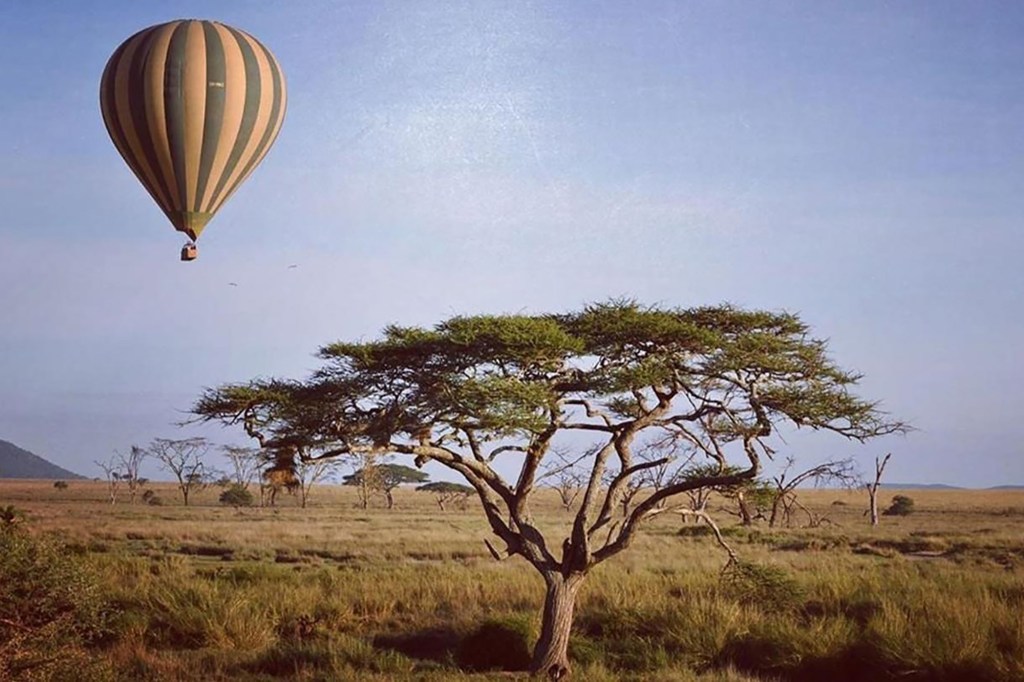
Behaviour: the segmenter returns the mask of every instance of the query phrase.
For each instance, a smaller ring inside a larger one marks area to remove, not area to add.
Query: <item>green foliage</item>
[[[747,605],[759,607],[768,611],[783,611],[791,609],[798,605],[803,597],[803,588],[781,567],[738,561],[732,563],[723,575],[722,585],[725,595]]]
[[[537,635],[530,618],[523,616],[509,616],[502,618],[493,618],[484,622],[461,641],[456,652],[456,660],[461,667],[472,670],[527,670],[532,658],[531,646]]]
[[[223,505],[235,507],[249,507],[253,505],[254,501],[253,494],[244,486],[235,482],[220,493],[219,498],[219,502]]]
[[[405,484],[422,483],[428,479],[429,475],[415,468],[403,465],[391,464],[373,465],[373,475],[367,479],[384,490],[390,490]],[[344,477],[343,484],[352,486],[361,485],[363,480],[364,473],[362,469]]]
[[[897,495],[892,498],[890,506],[883,511],[883,515],[890,516],[907,516],[914,512],[914,500],[908,496],[902,495]]]
[[[472,423],[478,442],[535,435],[549,425],[549,410],[563,400],[579,398],[598,400],[625,417],[643,409],[652,389],[690,390],[731,405],[732,419],[711,419],[712,428],[725,440],[750,432],[764,432],[773,423],[786,420],[799,426],[830,429],[858,439],[907,429],[902,423],[886,420],[874,405],[849,393],[860,377],[842,370],[827,356],[825,342],[808,337],[808,327],[794,314],[742,310],[729,306],[682,309],[647,308],[631,301],[613,301],[564,315],[455,317],[428,329],[388,326],[379,341],[329,344],[319,350],[325,365],[307,381],[258,380],[207,390],[192,409],[200,418],[244,423],[250,431],[273,435],[280,443],[301,442],[310,445],[385,443],[457,431]],[[746,377],[758,376],[758,397],[752,402]]]
[[[474,493],[474,489],[470,486],[453,482],[445,481],[437,481],[418,486],[415,490],[440,494],[461,494],[470,495]]]

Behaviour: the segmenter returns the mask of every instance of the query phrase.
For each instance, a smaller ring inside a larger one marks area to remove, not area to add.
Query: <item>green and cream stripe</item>
[[[149,27],[128,38],[113,54],[104,70],[100,90],[101,111],[109,134],[121,155],[178,231],[196,239],[210,219],[264,157],[280,130],[286,107],[285,81],[280,67],[270,51],[249,34],[217,22],[183,19]]]

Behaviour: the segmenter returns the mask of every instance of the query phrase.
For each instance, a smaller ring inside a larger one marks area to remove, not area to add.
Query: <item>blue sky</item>
[[[563,311],[619,295],[679,306],[719,303],[798,311],[830,345],[840,364],[866,373],[861,392],[920,429],[914,434],[859,447],[819,438],[790,444],[802,462],[851,453],[864,464],[891,449],[890,479],[981,486],[1024,482],[1024,360],[1024,270],[1018,263],[1024,251],[1024,8],[1017,3],[863,2],[853,3],[511,2],[59,2],[41,0],[0,6],[0,206],[0,436],[88,476],[99,472],[91,461],[158,436],[187,435],[174,427],[202,387],[264,375],[302,376],[316,365],[312,352],[332,339],[370,339],[388,322],[428,325],[454,313]],[[180,239],[119,158],[101,123],[97,91],[103,66],[118,43],[144,26],[182,17],[213,18],[247,30],[273,50],[288,78],[289,111],[275,148],[204,233],[198,262],[178,263]],[[206,432],[225,443],[240,436],[216,430]]]

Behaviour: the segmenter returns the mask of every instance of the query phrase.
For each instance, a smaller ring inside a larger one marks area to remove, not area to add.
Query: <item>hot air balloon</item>
[[[181,260],[193,260],[197,254],[195,241],[213,216],[266,155],[282,125],[286,107],[285,81],[279,65],[269,50],[251,35],[222,23],[203,20],[178,20],[151,26],[131,36],[118,47],[106,65],[100,84],[100,105],[106,128],[117,150],[177,231],[185,233],[191,241],[181,251]]]

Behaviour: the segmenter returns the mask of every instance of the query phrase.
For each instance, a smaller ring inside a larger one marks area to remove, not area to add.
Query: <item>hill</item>
[[[84,477],[62,468],[44,459],[5,440],[0,440],[0,478],[37,479],[83,479]]]

